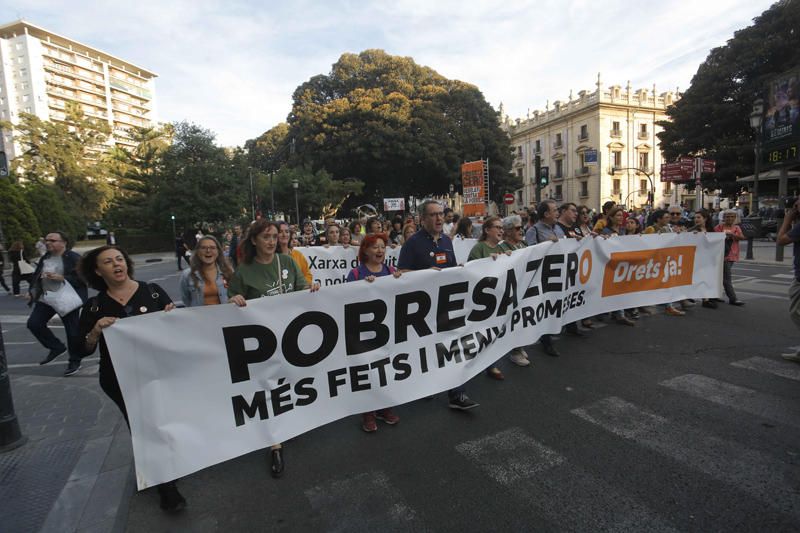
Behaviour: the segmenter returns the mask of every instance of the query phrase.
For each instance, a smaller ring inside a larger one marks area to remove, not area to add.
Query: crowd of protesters
[[[177,237],[175,251],[181,276],[179,284],[180,298],[186,307],[229,304],[244,307],[249,300],[292,292],[320,290],[299,247],[314,246],[356,248],[360,264],[347,275],[347,282],[373,282],[378,276],[399,277],[408,271],[457,267],[453,239],[476,239],[468,260],[498,257],[532,245],[562,239],[631,238],[644,234],[684,232],[724,232],[726,236],[724,264],[724,289],[730,305],[741,306],[731,282],[731,267],[739,258],[739,242],[744,239],[736,211],[728,210],[716,216],[702,209],[694,213],[691,220],[679,206],[649,213],[628,211],[610,201],[603,205],[601,215],[593,217],[587,206],[544,200],[532,209],[504,217],[496,216],[474,219],[456,213],[433,200],[423,202],[417,215],[399,216],[386,220],[376,217],[345,222],[327,218],[319,230],[311,220],[296,225],[259,218],[244,229],[238,225],[218,238],[199,231]],[[71,251],[69,237],[56,231],[44,238],[45,253],[33,272],[23,273],[20,265],[28,264],[21,243],[15,243],[9,251],[15,274],[12,282],[16,294],[20,278],[29,282],[33,309],[27,326],[50,352],[40,364],[47,364],[68,350],[69,362],[65,376],[80,370],[80,359],[100,349],[99,377],[101,388],[116,403],[127,422],[127,411],[102,331],[117,320],[147,313],[171,311],[175,306],[167,293],[159,285],[135,280],[134,265],[127,253],[113,242],[87,252],[81,257]],[[651,310],[627,309],[565,325],[565,333],[584,338],[598,321],[610,320],[630,327]],[[401,419],[391,408],[361,414],[360,426],[367,433],[378,431],[378,420],[393,426]],[[186,504],[174,481],[158,486],[163,510],[181,510]],[[57,291],[70,288],[78,300],[73,309],[58,310],[41,296],[47,291]],[[480,405],[467,395],[466,383],[448,391],[448,406],[456,410],[470,410]],[[273,477],[281,477],[285,468],[284,447],[278,443],[269,449],[268,462]],[[68,341],[66,346],[49,331],[47,321],[57,313],[62,317]],[[532,365],[527,350],[518,347],[507,354],[508,361],[523,368]],[[665,305],[665,314],[682,317],[695,302],[686,300]],[[560,355],[553,335],[543,335],[538,341],[545,354],[556,357]],[[485,371],[493,380],[505,380],[502,358]],[[400,247],[396,269],[385,264],[386,249]],[[702,307],[716,308],[719,300],[703,299]],[[87,286],[99,292],[89,299]]]

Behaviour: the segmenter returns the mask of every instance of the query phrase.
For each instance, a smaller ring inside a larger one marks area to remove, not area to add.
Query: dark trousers
[[[732,267],[734,263],[733,261],[724,261],[723,274],[723,282],[724,290],[729,302],[733,302],[737,301],[737,297],[732,283]]]
[[[23,280],[30,284],[32,280],[32,274],[26,274],[24,275],[20,274],[19,270],[15,268],[12,272],[12,291],[14,295],[20,295],[20,282]]]
[[[0,268],[0,284],[7,292],[11,292],[11,291],[5,281],[3,271],[1,266]]]
[[[35,302],[27,323],[27,327],[36,338],[45,348],[60,352],[69,347],[69,363],[79,363],[81,359],[80,352],[79,325],[79,318],[80,308],[61,318],[69,346],[64,346],[63,342],[55,336],[47,326],[48,321],[57,313],[52,307],[40,302]]]

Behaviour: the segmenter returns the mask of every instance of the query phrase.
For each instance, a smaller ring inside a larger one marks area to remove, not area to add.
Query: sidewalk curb
[[[40,530],[41,533],[58,532],[121,532],[125,530],[130,498],[134,495],[132,457],[129,449],[121,454],[122,464],[106,470],[102,469],[111,458],[113,464],[114,445],[130,439],[125,421],[121,417],[112,434],[91,439],[87,441],[75,466],[68,480],[48,514]]]

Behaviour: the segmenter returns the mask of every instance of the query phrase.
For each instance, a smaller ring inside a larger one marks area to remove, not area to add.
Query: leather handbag
[[[74,311],[84,303],[70,283],[64,282],[60,288],[56,291],[45,291],[41,297],[40,301],[45,304],[53,308],[61,317],[65,316]]]

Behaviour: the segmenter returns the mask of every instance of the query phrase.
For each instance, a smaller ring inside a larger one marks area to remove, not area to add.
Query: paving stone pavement
[[[3,532],[36,531],[81,532],[122,531],[127,513],[127,503],[134,489],[130,438],[127,427],[115,404],[100,389],[96,376],[68,378],[21,375],[11,375],[11,384],[16,413],[23,433],[29,440],[24,446],[0,455],[0,511]]]

